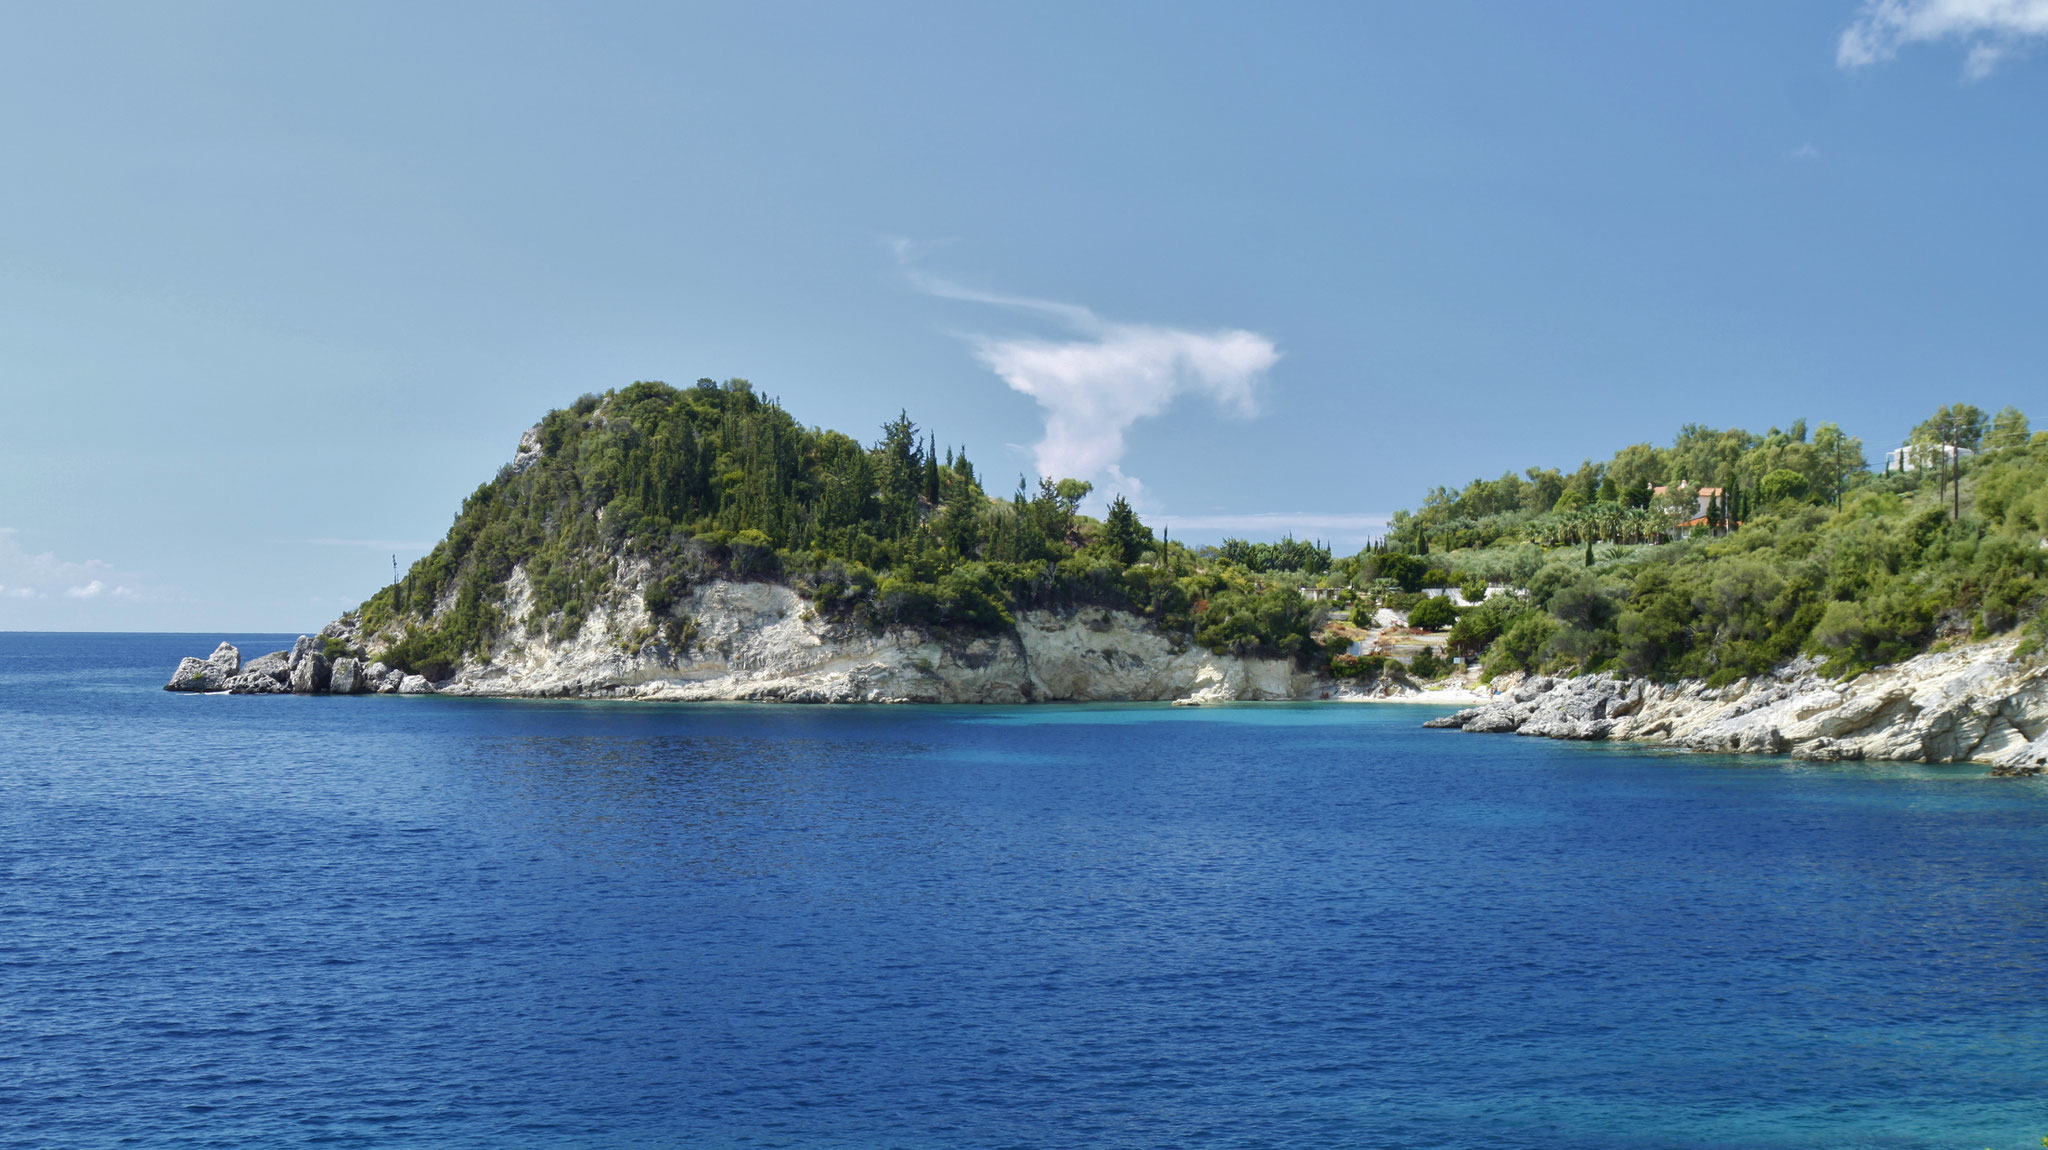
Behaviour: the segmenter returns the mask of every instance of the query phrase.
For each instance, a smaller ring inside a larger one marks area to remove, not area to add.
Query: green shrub
[[[1440,630],[1450,626],[1456,621],[1457,611],[1448,596],[1436,596],[1416,604],[1408,613],[1409,626],[1425,630]]]

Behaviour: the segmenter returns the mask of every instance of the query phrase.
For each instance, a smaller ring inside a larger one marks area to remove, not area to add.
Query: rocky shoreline
[[[319,638],[301,635],[290,649],[273,652],[243,662],[238,648],[223,641],[208,658],[185,657],[164,687],[166,691],[241,694],[426,694],[434,690],[427,679],[375,662],[344,655],[329,659]]]
[[[2014,642],[2006,639],[1930,653],[1843,682],[1820,677],[1812,660],[1798,661],[1772,673],[1713,688],[1698,682],[1663,684],[1602,674],[1568,679],[1532,677],[1511,684],[1499,699],[1424,723],[1425,727],[1575,740],[1618,740],[1665,744],[1699,752],[1781,754],[1812,761],[1890,760],[1935,763],[1975,762],[1989,764],[1993,775],[2018,776],[2048,773],[2048,666],[2013,659]]]
[[[714,580],[691,590],[682,606],[690,637],[672,646],[636,591],[613,596],[567,639],[519,624],[437,683],[373,659],[383,647],[359,634],[348,617],[284,649],[243,662],[237,649],[224,642],[210,657],[183,659],[166,690],[247,694],[440,694],[487,697],[710,701],[986,703],[1151,701],[1192,705],[1261,700],[1466,702],[1470,694],[1334,681],[1282,660],[1212,654],[1126,612],[1097,608],[1022,613],[1009,633],[956,638],[905,627],[875,630],[822,620],[794,590],[778,584]],[[1423,724],[1427,727],[1564,739],[1638,741],[1706,752],[1782,755],[1818,761],[1984,762],[1995,776],[2048,774],[2048,664],[2014,659],[2015,641],[2006,638],[1930,653],[1843,682],[1822,677],[1811,659],[1716,688],[1697,682],[1664,684],[1603,674],[1566,678],[1512,676],[1494,683],[1495,697]],[[523,616],[524,576],[514,577],[514,619]]]

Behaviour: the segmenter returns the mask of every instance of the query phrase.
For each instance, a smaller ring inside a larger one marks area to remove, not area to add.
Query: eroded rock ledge
[[[1931,653],[1843,682],[1821,678],[1810,660],[1717,688],[1695,682],[1664,685],[1603,674],[1566,679],[1535,677],[1514,683],[1498,700],[1425,723],[1426,727],[1566,739],[1616,739],[1671,744],[1693,751],[1780,754],[1816,761],[1873,760],[1988,763],[1994,775],[2033,775],[2048,772],[2048,667],[2013,661],[2013,641],[1992,641],[1941,653]]]

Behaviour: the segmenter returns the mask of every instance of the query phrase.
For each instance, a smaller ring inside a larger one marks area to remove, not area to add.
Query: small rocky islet
[[[427,678],[348,654],[329,657],[321,640],[301,634],[290,649],[274,651],[243,663],[239,649],[224,640],[207,658],[185,657],[164,687],[166,691],[241,694],[426,694],[433,689]]]

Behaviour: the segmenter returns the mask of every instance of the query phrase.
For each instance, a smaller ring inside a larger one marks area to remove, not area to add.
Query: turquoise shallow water
[[[209,650],[214,637],[7,635],[0,646],[0,1145],[606,1147],[2037,1147],[2048,1125],[2048,787],[1949,767],[1822,766],[1420,731],[1415,707],[818,708],[175,696],[157,690],[179,655]]]

